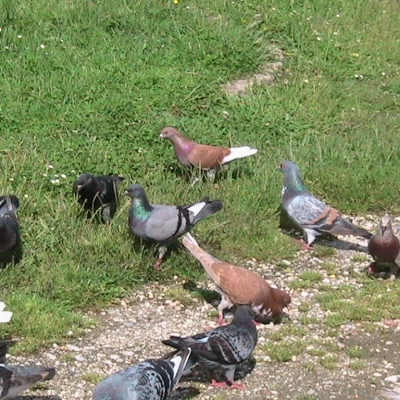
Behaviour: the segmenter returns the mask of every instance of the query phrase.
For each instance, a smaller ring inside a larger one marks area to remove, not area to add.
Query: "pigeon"
[[[253,310],[248,306],[239,306],[232,321],[229,325],[221,326],[209,331],[192,336],[186,337],[172,336],[167,340],[163,340],[164,344],[175,348],[179,350],[190,347],[193,353],[199,357],[199,362],[204,363],[207,367],[212,369],[221,366],[225,371],[226,382],[219,382],[212,380],[212,386],[221,387],[227,386],[232,388],[245,389],[245,386],[234,381],[234,374],[237,366],[247,360],[251,355],[257,343],[258,337],[257,329],[251,315]]]
[[[339,211],[327,205],[322,201],[312,195],[306,187],[302,178],[298,166],[293,162],[289,161],[285,161],[280,165],[280,169],[284,174],[284,185],[282,195],[282,204],[283,208],[291,219],[305,232],[306,240],[305,250],[313,249],[311,245],[317,236],[324,234],[339,235],[350,235],[359,236],[370,239],[373,235],[364,229],[356,226],[344,218]]]
[[[275,321],[281,317],[283,308],[288,306],[291,301],[290,295],[284,291],[270,286],[266,280],[261,277],[258,273],[219,260],[209,254],[201,248],[191,234],[187,233],[182,239],[182,243],[197,260],[200,261],[211,280],[216,284],[218,292],[223,296],[218,306],[218,321],[220,325],[225,324],[223,313],[225,309],[230,308],[234,305],[247,305],[251,306],[255,315],[255,319],[260,322]]]
[[[12,316],[12,312],[10,311],[4,311],[4,310],[6,306],[4,302],[0,302],[0,323],[7,323],[11,320]]]
[[[39,382],[50,380],[54,377],[56,372],[55,368],[50,367],[32,366],[34,367],[22,366],[14,366],[4,364],[8,348],[7,344],[4,341],[0,341],[0,359],[3,363],[0,363],[0,399],[9,399],[13,398],[30,387]]]
[[[380,394],[384,397],[391,400],[400,400],[400,386],[398,385],[393,389],[384,389],[380,391]]]
[[[375,261],[369,266],[369,273],[372,274],[378,270],[379,265],[386,265],[390,266],[391,275],[390,277],[390,281],[395,280],[400,264],[400,240],[394,233],[392,227],[392,219],[388,214],[382,217],[378,231],[370,240],[368,244],[368,251]]]
[[[129,227],[134,235],[144,239],[151,240],[159,244],[159,251],[158,260],[154,266],[158,270],[163,262],[163,258],[167,250],[167,246],[191,229],[196,223],[222,209],[223,205],[220,200],[210,201],[207,197],[199,202],[191,205],[185,206],[166,205],[150,204],[147,198],[143,186],[136,184],[131,184],[124,194],[132,198],[132,204],[129,211]]]
[[[93,400],[165,400],[177,384],[183,373],[194,365],[198,358],[192,360],[190,347],[180,351],[175,351],[160,359],[149,359],[120,371],[108,377],[99,383],[94,390]]]
[[[19,222],[17,216],[17,212],[20,205],[18,197],[13,195],[8,195],[4,196],[0,196],[0,267],[4,267],[11,262],[18,263],[22,257],[22,246]]]
[[[118,189],[120,184],[125,178],[115,174],[103,175],[98,176],[88,173],[83,173],[73,185],[73,191],[79,202],[84,208],[88,217],[91,217],[93,214],[100,213],[103,222],[109,223],[115,214],[117,209],[118,201]]]
[[[207,171],[207,173],[210,178],[214,178],[216,171],[220,169],[223,166],[237,159],[248,157],[257,153],[259,151],[248,146],[231,148],[199,144],[185,137],[173,127],[165,127],[159,137],[168,139],[171,141],[174,147],[175,154],[181,164],[187,167],[195,167]]]

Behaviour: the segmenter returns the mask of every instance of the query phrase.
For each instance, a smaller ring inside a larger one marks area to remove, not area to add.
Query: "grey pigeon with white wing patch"
[[[322,201],[312,195],[306,187],[302,178],[298,166],[293,162],[289,161],[285,161],[280,165],[280,169],[284,174],[284,184],[282,196],[282,204],[283,208],[294,222],[302,228],[306,236],[306,245],[303,249],[312,249],[311,245],[316,237],[325,233],[333,235],[350,235],[359,236],[370,239],[372,234],[363,228],[359,228],[343,217],[339,211],[327,205]]]
[[[207,197],[199,202],[188,206],[150,204],[143,187],[137,183],[129,186],[125,193],[128,196],[133,200],[129,212],[129,227],[134,235],[147,240],[151,240],[159,244],[159,257],[154,267],[158,269],[161,265],[168,246],[178,238],[192,229],[196,223],[222,209],[224,204],[218,200],[210,201]]]
[[[161,359],[148,359],[134,366],[129,367],[110,376],[98,384],[94,391],[93,400],[165,400],[177,384],[183,372],[187,369],[192,367],[197,360],[190,358],[191,353],[191,349],[184,349],[183,351],[173,352]]]
[[[246,387],[234,381],[234,375],[236,368],[250,357],[257,343],[258,337],[257,329],[253,320],[251,307],[247,306],[239,306],[233,320],[229,325],[220,326],[210,331],[187,337],[182,337],[172,336],[167,340],[163,340],[164,344],[178,349],[191,348],[194,354],[199,356],[199,362],[212,369],[216,367],[222,367],[225,371],[227,382],[222,382],[212,381],[212,385],[218,387],[223,387],[227,386],[232,388],[243,389]]]
[[[8,195],[4,196],[0,196],[0,267],[4,267],[9,263],[13,262],[15,263],[19,262],[22,257],[22,245],[19,222],[18,220],[17,213],[20,203],[18,197],[13,195]]]
[[[6,342],[0,341],[0,359],[2,362],[0,365],[0,399],[10,399],[34,385],[43,381],[50,380],[55,376],[56,372],[55,368],[50,367],[32,366],[17,366],[4,364],[8,348]]]

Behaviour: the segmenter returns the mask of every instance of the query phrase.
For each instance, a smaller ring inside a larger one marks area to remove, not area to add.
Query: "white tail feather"
[[[5,303],[4,302],[0,302],[0,323],[7,323],[10,321],[12,316],[12,312],[8,311],[4,311],[5,307]]]
[[[243,146],[245,147],[230,148],[231,152],[230,154],[225,157],[223,159],[221,164],[225,164],[235,160],[238,159],[248,157],[257,153],[259,149],[254,149],[248,146]]]
[[[195,216],[197,216],[205,206],[207,203],[203,201],[198,203],[197,203],[188,208],[194,215]]]

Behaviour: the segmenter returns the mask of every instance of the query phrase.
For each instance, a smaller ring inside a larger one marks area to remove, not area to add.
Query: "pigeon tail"
[[[193,212],[194,216],[194,219],[192,225],[193,226],[198,222],[203,219],[215,213],[223,208],[223,203],[219,200],[207,201],[209,200],[204,200],[200,202],[193,205],[189,207],[188,208],[189,211]]]
[[[0,377],[2,381],[3,392],[2,393],[4,399],[12,398],[39,382],[52,379],[55,376],[56,372],[55,368],[49,367],[33,367],[17,366],[5,365],[0,367]]]
[[[219,279],[212,267],[215,262],[220,262],[220,261],[202,249],[198,244],[194,237],[188,232],[182,239],[182,243],[186,248],[202,265],[210,277],[214,282],[218,282]]]
[[[242,146],[244,147],[240,147],[230,148],[230,154],[229,154],[223,158],[221,164],[224,164],[229,163],[237,159],[248,157],[257,153],[259,149],[255,149],[248,146]]]
[[[172,364],[173,370],[173,377],[172,390],[176,386],[180,379],[183,373],[188,370],[194,366],[196,362],[193,357],[190,363],[191,355],[192,351],[191,348],[187,348],[181,351],[175,351],[161,358],[168,361]]]
[[[362,228],[356,226],[346,219],[341,217],[340,219],[335,222],[332,226],[326,229],[322,226],[321,230],[325,231],[334,235],[347,235],[360,236],[369,239],[373,236],[373,234]]]

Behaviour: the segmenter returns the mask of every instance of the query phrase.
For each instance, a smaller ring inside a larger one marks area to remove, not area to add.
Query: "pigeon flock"
[[[212,386],[244,389],[244,385],[234,381],[235,369],[250,358],[258,340],[257,323],[279,322],[283,315],[283,311],[292,302],[288,292],[272,286],[258,273],[217,259],[201,248],[190,232],[198,222],[224,208],[222,201],[205,198],[193,204],[182,206],[150,203],[143,186],[131,183],[123,193],[131,199],[128,217],[129,229],[136,238],[156,244],[158,248],[158,259],[154,265],[154,269],[160,269],[169,245],[181,238],[183,246],[198,260],[222,297],[218,307],[218,328],[190,336],[173,336],[161,342],[176,349],[159,359],[148,359],[109,376],[95,387],[93,400],[151,400],[166,399],[178,383],[182,375],[190,374],[190,369],[199,363],[211,372],[217,367],[225,372],[225,380],[221,382],[212,379]],[[390,268],[390,280],[394,280],[400,265],[400,239],[393,231],[391,218],[386,215],[382,218],[378,231],[373,235],[344,218],[339,211],[329,206],[311,194],[306,187],[297,165],[291,161],[283,161],[279,167],[284,176],[282,199],[282,208],[293,222],[304,232],[305,250],[313,250],[312,244],[318,235],[354,235],[369,239],[368,250],[374,261],[370,264],[369,273],[374,273],[385,267]],[[235,160],[256,154],[258,150],[247,146],[232,148],[199,144],[187,138],[172,127],[165,127],[159,137],[171,140],[178,161],[186,167],[204,170],[212,179],[220,168]],[[83,173],[74,184],[73,192],[87,217],[94,217],[108,225],[116,212],[119,201],[119,190],[124,177],[114,174],[97,176],[90,173]],[[13,366],[5,363],[9,345],[4,341],[0,341],[0,399],[10,399],[38,382],[52,379],[56,372],[54,368],[35,366]],[[18,217],[19,199],[14,195],[0,196],[0,267],[18,263],[22,256],[22,244]],[[6,305],[0,301],[0,323],[9,323],[13,312],[4,311]],[[224,319],[224,311],[236,308],[233,320],[227,325]]]

